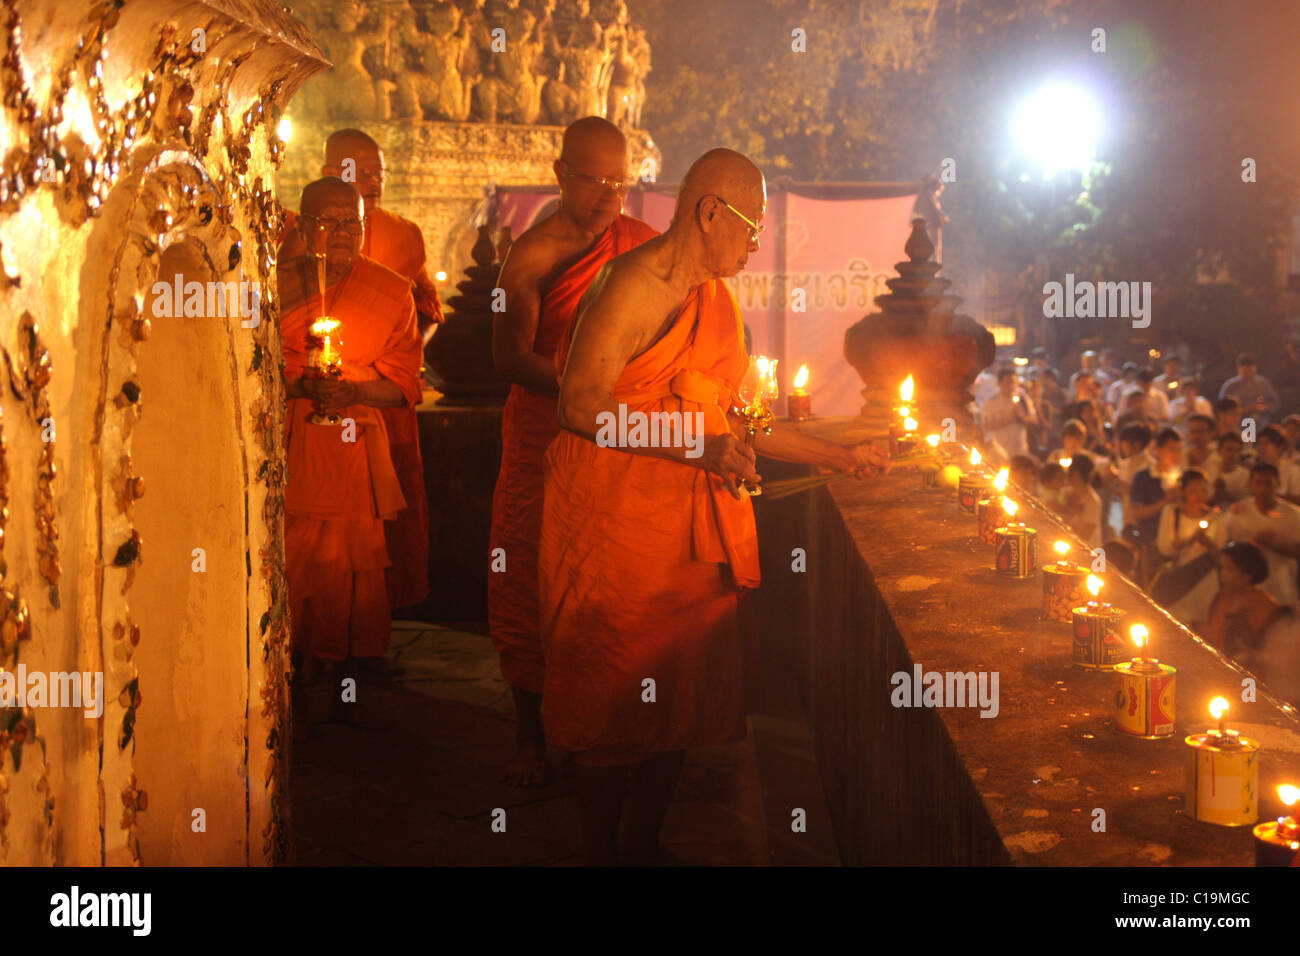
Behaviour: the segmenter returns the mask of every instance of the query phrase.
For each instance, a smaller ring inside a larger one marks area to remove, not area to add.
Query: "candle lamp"
[[[1111,670],[1123,659],[1123,647],[1120,632],[1126,613],[1122,610],[1098,599],[1103,583],[1102,578],[1089,574],[1085,586],[1093,598],[1087,602],[1071,609],[1073,632],[1073,664],[1084,669],[1101,670]]]
[[[746,430],[745,443],[752,446],[759,431],[770,435],[774,418],[771,406],[778,394],[776,367],[779,361],[761,355],[751,357],[750,367],[736,392],[744,404],[740,411]],[[751,496],[762,495],[761,486],[740,478],[739,487],[742,492]]]
[[[1114,667],[1118,680],[1114,712],[1114,722],[1116,729],[1123,733],[1147,739],[1159,739],[1171,736],[1175,733],[1175,668],[1148,656],[1150,641],[1148,629],[1143,624],[1134,624],[1129,632],[1140,654],[1129,661],[1118,663]]]
[[[935,459],[932,463],[928,463],[921,468],[924,487],[934,487],[938,486],[943,461],[943,457],[939,450],[941,438],[939,434],[928,434],[925,440],[934,455]]]
[[[978,500],[981,495],[988,497],[993,483],[993,476],[981,467],[982,457],[977,449],[972,449],[970,457],[970,470],[963,472],[958,482],[958,507],[962,513],[974,516],[977,514]]]
[[[1037,531],[1021,522],[1013,521],[995,531],[994,560],[994,568],[1001,575],[1022,579],[1033,576],[1036,566],[1036,543]],[[1014,506],[1015,502],[1008,502]]]
[[[1059,557],[1057,561],[1043,566],[1043,592],[1042,619],[1068,623],[1072,621],[1073,608],[1083,603],[1087,599],[1086,584],[1088,571],[1066,557],[1072,548],[1065,540],[1057,540],[1052,547]]]
[[[889,441],[889,452],[891,456],[897,456],[912,449],[916,443],[913,433],[919,425],[912,416],[911,404],[915,387],[913,376],[909,375],[901,385],[899,390],[901,405],[895,409],[895,416],[889,427],[888,437]]]
[[[1290,812],[1273,820],[1260,823],[1253,829],[1256,854],[1256,867],[1286,867],[1294,865],[1300,852],[1300,821],[1295,814],[1295,807],[1300,798],[1300,786],[1282,785],[1277,788],[1279,799]]]
[[[1009,469],[1001,469],[993,482],[993,489],[996,493],[986,497],[981,496],[977,503],[977,520],[979,541],[986,544],[997,544],[996,530],[1007,525],[1017,510],[1017,505],[1003,496],[1009,477]]]
[[[807,420],[812,417],[811,404],[811,397],[806,388],[809,378],[808,366],[802,365],[794,378],[793,389],[787,400],[787,412],[790,419],[797,421]]]
[[[335,317],[323,315],[310,324],[308,341],[308,365],[305,375],[310,378],[321,378],[342,379],[342,364],[340,330],[341,322]],[[316,410],[308,415],[307,422],[318,425],[338,425],[341,421],[341,416],[334,413],[324,413],[317,404]]]
[[[1259,743],[1226,727],[1226,716],[1229,706],[1225,698],[1217,697],[1210,704],[1211,715],[1220,722],[1218,729],[1186,737],[1185,742],[1189,749],[1186,783],[1186,810],[1194,819],[1227,827],[1253,825],[1258,818]]]

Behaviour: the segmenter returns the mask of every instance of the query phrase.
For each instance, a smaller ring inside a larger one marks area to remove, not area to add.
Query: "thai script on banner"
[[[742,310],[764,310],[774,306],[785,309],[790,306],[792,289],[805,289],[806,308],[831,311],[850,310],[858,312],[871,308],[876,297],[887,292],[886,280],[892,277],[892,272],[873,272],[868,261],[856,258],[849,261],[844,270],[833,272],[744,272],[726,279]]]

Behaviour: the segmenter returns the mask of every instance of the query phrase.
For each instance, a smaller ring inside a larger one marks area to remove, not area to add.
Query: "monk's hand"
[[[731,433],[705,435],[703,453],[696,461],[699,467],[720,477],[733,497],[739,500],[742,496],[738,484],[737,477],[743,478],[754,484],[761,483],[761,478],[755,470],[756,460],[754,450]]]
[[[890,468],[890,461],[887,454],[869,441],[844,447],[845,465],[841,471],[851,471],[860,479],[866,477],[888,472]]]
[[[318,400],[322,411],[326,414],[336,414],[351,405],[357,404],[360,399],[360,391],[357,383],[339,379],[322,379],[321,396]]]
[[[324,378],[304,376],[297,380],[302,396],[317,402],[323,401],[327,394],[327,387],[332,381]]]

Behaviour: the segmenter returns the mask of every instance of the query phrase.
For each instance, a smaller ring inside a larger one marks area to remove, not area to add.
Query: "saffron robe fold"
[[[417,416],[413,404],[379,410],[387,427],[392,458],[407,505],[398,515],[384,523],[390,564],[386,574],[390,605],[395,608],[417,605],[428,596],[429,514],[418,436]],[[419,227],[413,222],[375,206],[368,214],[361,254],[409,279],[418,314],[427,315],[434,324],[443,322],[443,313],[435,286],[427,271],[424,241]],[[306,251],[296,231],[296,218],[288,211],[281,235],[280,255],[283,260]]]
[[[506,557],[506,570],[488,574],[489,631],[500,658],[502,676],[510,685],[536,694],[542,691],[543,663],[537,601],[537,552],[542,516],[543,484],[543,455],[559,430],[556,399],[516,384],[511,388],[502,417],[502,461],[493,497],[490,549],[502,548]],[[621,215],[599,236],[588,252],[561,274],[541,299],[533,352],[553,361],[558,343],[572,326],[580,299],[606,262],[659,234],[653,228],[633,217]]]
[[[623,764],[644,759],[653,753],[738,740],[745,736],[745,674],[752,668],[750,636],[741,619],[741,590],[759,586],[757,539],[751,500],[732,498],[720,478],[692,465],[626,452],[563,430],[552,443],[545,458],[545,499],[539,551],[541,625],[546,659],[543,714],[548,743],[587,764]],[[748,365],[739,309],[727,285],[711,279],[691,291],[667,333],[623,369],[612,396],[632,411],[702,413],[705,434],[728,432],[726,413]],[[647,701],[646,679],[654,680],[654,703]],[[567,354],[567,344],[561,344],[557,361]]]
[[[349,656],[374,657],[386,653],[391,630],[384,572],[389,563],[383,520],[399,513],[406,503],[393,465],[385,420],[376,407],[349,405],[340,415],[355,422],[355,442],[345,440],[344,426],[317,426],[306,421],[314,408],[310,399],[290,399],[286,413],[286,445],[288,452],[288,482],[285,498],[285,544],[295,647],[312,656],[339,661]],[[382,377],[398,385],[409,408],[419,400],[420,345],[414,331],[415,313],[408,280],[364,257],[357,257],[347,278],[326,290],[331,315],[339,319],[344,380],[373,381]],[[309,326],[322,312],[320,295],[289,306],[280,321],[286,379],[300,376],[307,370]]]

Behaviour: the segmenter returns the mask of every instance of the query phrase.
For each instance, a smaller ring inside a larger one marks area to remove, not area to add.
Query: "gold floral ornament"
[[[0,588],[0,659],[9,660],[18,643],[31,639],[31,627],[30,614],[27,604],[11,591]]]

